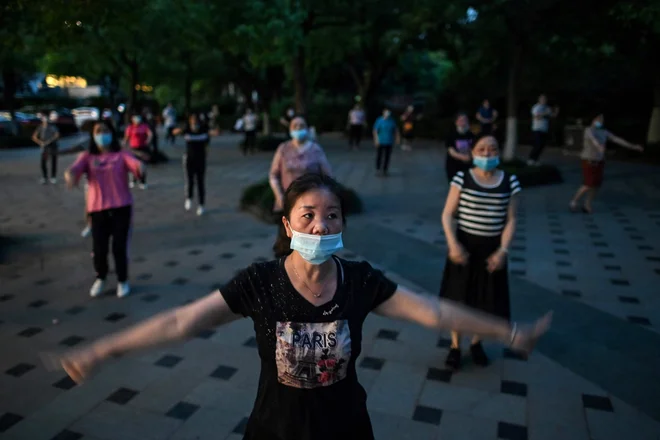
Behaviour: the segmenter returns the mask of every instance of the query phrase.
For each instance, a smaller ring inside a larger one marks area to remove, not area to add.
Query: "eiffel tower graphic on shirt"
[[[316,344],[312,343],[312,347],[308,349],[303,357],[299,359],[297,365],[291,375],[301,382],[308,383],[317,383],[317,366],[315,356]],[[301,349],[305,351],[305,348]]]

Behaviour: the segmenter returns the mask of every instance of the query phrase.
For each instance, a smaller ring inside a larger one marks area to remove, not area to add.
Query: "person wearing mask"
[[[374,125],[372,133],[374,144],[377,150],[376,157],[376,173],[380,176],[387,176],[393,147],[394,144],[400,144],[400,134],[396,123],[393,118],[389,109],[385,108],[383,111],[382,116],[377,119]]]
[[[372,313],[391,319],[406,321],[438,331],[453,328],[497,341],[525,354],[530,353],[551,324],[550,313],[530,325],[517,325],[446,300],[419,294],[388,279],[385,274],[365,261],[349,261],[333,255],[343,248],[344,211],[340,185],[325,175],[307,174],[294,181],[285,194],[284,211],[281,221],[286,229],[286,236],[282,239],[288,250],[287,254],[273,261],[255,263],[237,273],[227,284],[192,303],[168,310],[126,329],[65,353],[56,360],[77,384],[90,378],[97,368],[112,359],[191,339],[204,331],[244,318],[251,319],[260,358],[260,374],[253,409],[245,427],[244,440],[319,440],[344,439],[375,440],[367,404],[367,393],[359,381],[356,364],[362,351],[364,321]]]
[[[177,113],[171,101],[167,105],[162,113],[164,123],[164,127],[166,132],[166,141],[172,146],[175,142],[176,138],[172,131],[176,128]]]
[[[356,103],[353,109],[350,110],[348,116],[347,127],[349,131],[349,149],[359,149],[359,147],[364,129],[366,125],[366,118],[365,113],[360,104]]]
[[[129,174],[139,179],[144,172],[144,165],[131,154],[122,150],[112,124],[106,121],[98,121],[94,125],[88,151],[80,154],[74,163],[64,174],[68,189],[77,186],[81,177],[85,175],[87,179],[87,189],[86,200],[87,212],[91,220],[91,229],[93,244],[93,257],[96,279],[90,290],[90,295],[95,298],[103,293],[108,272],[108,261],[109,241],[112,236],[112,247],[118,284],[116,293],[120,298],[130,294],[130,287],[128,283],[128,247],[132,222],[132,196],[128,186]]]
[[[479,122],[481,127],[480,136],[489,135],[493,132],[494,124],[498,116],[498,112],[490,106],[490,103],[488,99],[484,99],[481,106],[478,110],[476,114],[476,118]]]
[[[458,171],[452,180],[442,216],[442,222],[448,246],[448,254],[440,290],[440,298],[455,301],[509,321],[510,317],[509,289],[507,263],[508,251],[516,229],[518,197],[521,188],[516,176],[498,169],[499,161],[499,145],[493,136],[485,136],[475,143],[472,149],[474,166],[466,171]],[[451,329],[451,345],[445,364],[449,370],[458,370],[461,363],[461,333],[459,329]],[[484,366],[488,364],[488,358],[482,347],[480,334],[473,334],[470,350],[473,361],[476,365]]]
[[[218,130],[210,130],[206,124],[201,123],[200,119],[197,114],[191,113],[185,128],[175,128],[172,134],[177,135],[183,134],[186,145],[186,151],[182,159],[186,176],[186,199],[184,203],[184,209],[187,211],[191,210],[195,184],[197,185],[198,195],[198,205],[196,213],[199,217],[205,213],[205,174],[207,161],[208,147],[210,140],[210,136],[219,134]]]
[[[142,120],[142,116],[138,114],[134,114],[131,118],[131,124],[126,128],[123,143],[130,147],[131,152],[141,161],[145,163],[149,161],[151,156],[149,146],[153,137],[153,134],[147,123]],[[142,190],[147,188],[146,173],[141,173],[139,186]],[[131,180],[130,187],[132,188],[135,184]]]
[[[421,118],[421,115],[415,116],[415,110],[413,104],[407,107],[405,112],[401,115],[400,119],[402,123],[402,134],[403,142],[401,145],[402,150],[407,151],[412,151],[412,144],[414,137],[414,126],[415,122]]]
[[[245,136],[244,141],[243,154],[247,156],[248,152],[252,154],[256,153],[257,129],[258,119],[257,115],[253,113],[252,109],[248,107],[242,119],[243,121],[242,127],[244,131]]]
[[[446,170],[447,181],[451,183],[454,176],[460,171],[466,171],[472,167],[472,161],[471,150],[476,138],[470,129],[469,119],[465,113],[459,113],[456,118],[455,123],[455,129],[451,132],[446,141],[447,154],[445,166]]]
[[[305,118],[297,117],[291,121],[290,128],[291,139],[279,145],[274,155],[269,172],[269,183],[274,195],[274,204],[273,211],[277,216],[282,212],[285,200],[284,196],[290,184],[297,178],[308,173],[315,173],[332,176],[332,170],[327,158],[321,146],[310,139],[310,135]],[[288,248],[277,248],[278,241],[273,249],[276,256],[281,256],[284,252],[288,252]],[[280,222],[278,236],[282,237],[286,234],[283,226]]]
[[[534,140],[534,144],[529,157],[527,164],[531,166],[538,166],[540,157],[545,147],[547,140],[549,128],[549,119],[557,117],[559,110],[558,106],[552,109],[547,105],[547,99],[545,95],[540,95],[537,103],[531,108],[532,122],[532,128]]]
[[[581,155],[583,183],[578,189],[570,202],[569,207],[572,212],[576,212],[581,209],[585,213],[591,214],[593,211],[592,203],[598,190],[601,186],[603,181],[606,144],[608,140],[613,142],[625,148],[641,152],[643,151],[643,147],[639,145],[635,145],[623,139],[616,136],[604,128],[604,114],[598,114],[593,118],[590,126],[585,129],[583,140],[583,147]],[[584,205],[580,208],[579,206],[580,200],[585,197]]]
[[[58,146],[57,141],[60,137],[60,133],[55,125],[50,123],[48,119],[48,113],[42,110],[38,115],[42,123],[37,127],[32,136],[32,141],[41,148],[40,161],[42,177],[40,183],[43,185],[48,182],[48,173],[47,164],[50,159],[51,171],[50,183],[57,184],[56,172],[57,174]]]

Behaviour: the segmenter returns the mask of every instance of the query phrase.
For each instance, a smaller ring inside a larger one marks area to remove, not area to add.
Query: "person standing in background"
[[[349,149],[359,149],[359,147],[364,129],[366,125],[366,118],[365,113],[360,104],[356,103],[353,109],[349,111],[347,124],[349,132]]]
[[[400,119],[402,123],[402,134],[403,142],[401,145],[402,150],[407,151],[412,151],[412,142],[414,138],[414,126],[416,119],[419,119],[419,116],[416,118],[414,114],[414,106],[410,105],[402,115]]]
[[[131,119],[131,124],[126,128],[123,143],[129,146],[133,154],[141,161],[145,163],[149,161],[151,157],[149,146],[153,135],[152,131],[139,114],[134,114]],[[146,172],[140,173],[140,189],[147,189],[146,176]],[[132,180],[130,185],[131,189],[135,184]]]
[[[289,107],[284,114],[280,119],[280,123],[284,128],[286,133],[290,138],[290,131],[289,131],[292,120],[294,119],[296,115],[295,111],[293,107]]]
[[[32,141],[39,145],[41,149],[40,159],[42,176],[40,183],[43,185],[48,182],[47,163],[50,158],[51,170],[50,184],[57,184],[56,172],[57,174],[58,146],[57,141],[60,137],[60,133],[55,125],[50,123],[48,119],[48,111],[41,111],[38,115],[41,121],[41,125],[35,130],[32,137]]]
[[[450,184],[457,172],[462,171],[466,171],[472,167],[472,160],[471,151],[476,138],[470,129],[469,120],[466,114],[460,112],[456,118],[454,132],[453,130],[446,141],[447,155],[445,164],[447,180]]]
[[[539,96],[538,101],[531,109],[532,121],[532,129],[534,137],[534,144],[529,157],[527,164],[531,166],[538,166],[540,157],[546,145],[550,123],[549,118],[555,118],[558,114],[559,110],[558,106],[552,109],[547,105],[547,97],[543,94]]]
[[[256,153],[257,129],[258,120],[258,116],[249,107],[245,110],[245,114],[242,118],[243,123],[242,126],[245,135],[244,142],[243,151],[243,155],[247,155],[248,152],[252,154]]]
[[[490,103],[488,99],[484,99],[481,106],[478,110],[476,114],[476,118],[479,122],[481,126],[480,135],[488,135],[493,133],[494,123],[498,116],[498,112],[490,106]]]
[[[157,126],[157,122],[153,115],[153,114],[149,108],[145,108],[142,115],[144,120],[149,127],[152,133],[152,137],[150,147],[151,145],[151,152],[155,157],[158,153],[158,141]]]
[[[401,143],[400,134],[397,125],[391,115],[391,111],[387,108],[385,108],[381,117],[378,118],[373,127],[373,136],[374,144],[377,150],[376,161],[376,166],[377,176],[387,177],[393,145]]]
[[[167,106],[165,108],[162,113],[163,118],[164,122],[164,126],[166,133],[166,139],[171,145],[175,143],[176,138],[172,131],[176,128],[177,112],[173,106],[172,102],[168,102]]]

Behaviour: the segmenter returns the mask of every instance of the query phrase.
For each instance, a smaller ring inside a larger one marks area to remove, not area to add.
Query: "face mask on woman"
[[[308,132],[306,128],[302,128],[304,129],[295,130],[291,130],[290,133],[291,137],[297,141],[301,141],[307,138]]]
[[[391,112],[389,111],[384,111],[383,113],[383,117],[386,118],[388,118],[391,114]]]
[[[599,121],[595,121],[597,122],[594,122],[594,127],[597,128],[601,128],[603,127],[603,123]]]
[[[468,132],[469,128],[466,126],[457,126],[456,128],[458,133],[460,134],[464,134]]]
[[[473,164],[477,167],[485,171],[490,171],[494,169],[499,165],[500,161],[499,156],[492,156],[488,157],[482,156],[473,156]]]
[[[105,148],[107,147],[111,144],[112,140],[112,134],[110,133],[100,133],[94,135],[94,140],[98,147]]]
[[[343,248],[342,233],[330,235],[317,235],[301,233],[292,229],[292,235],[290,248],[297,251],[303,259],[312,264],[318,265],[327,261],[335,253]]]
[[[140,116],[134,116],[132,119],[132,121],[136,124],[137,124],[141,123],[142,119]]]

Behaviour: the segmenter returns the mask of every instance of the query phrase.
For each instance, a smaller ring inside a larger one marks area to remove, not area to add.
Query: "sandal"
[[[460,368],[461,358],[461,350],[458,348],[451,348],[447,356],[445,361],[445,365],[449,370],[454,371],[458,370]]]

